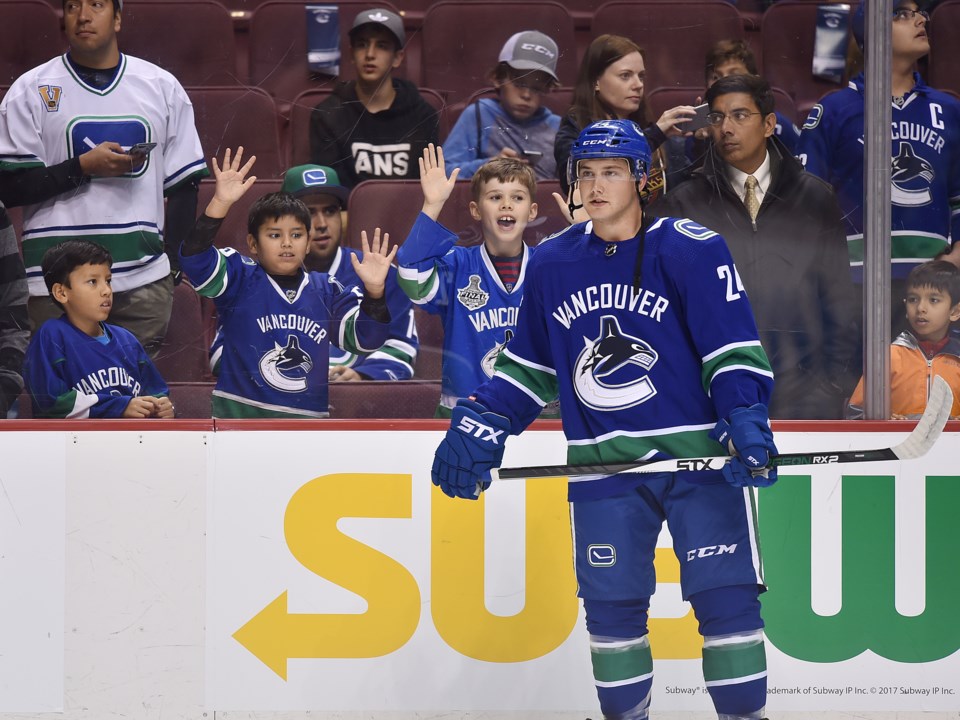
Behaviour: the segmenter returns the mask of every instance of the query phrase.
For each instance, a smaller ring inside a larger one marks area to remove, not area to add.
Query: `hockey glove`
[[[716,440],[733,456],[731,461],[725,465],[722,471],[724,478],[735,487],[753,486],[764,487],[771,485],[777,480],[777,468],[769,466],[770,457],[778,453],[769,424],[767,407],[761,403],[748,407],[740,407],[731,411],[729,422],[721,418],[710,433],[710,437]]]
[[[453,411],[450,428],[436,451],[432,471],[432,480],[447,496],[475,499],[479,496],[479,491],[489,488],[489,469],[500,466],[510,425],[507,418],[489,411],[477,402],[461,398]]]

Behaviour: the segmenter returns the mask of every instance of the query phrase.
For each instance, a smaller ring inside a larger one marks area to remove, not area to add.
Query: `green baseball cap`
[[[329,167],[313,164],[305,164],[290,168],[284,173],[281,191],[299,197],[315,194],[327,194],[338,198],[345,208],[350,190],[341,185],[337,172]]]

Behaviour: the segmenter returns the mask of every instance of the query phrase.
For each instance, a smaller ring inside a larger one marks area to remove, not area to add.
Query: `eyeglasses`
[[[915,10],[908,8],[898,8],[893,11],[893,17],[894,21],[913,21],[917,15],[921,16],[925,22],[929,22],[930,18],[930,14],[924,10]]]
[[[751,112],[746,110],[738,109],[729,114],[725,114],[720,112],[712,112],[706,115],[706,120],[708,124],[715,127],[719,127],[723,122],[725,118],[730,118],[735,124],[740,125],[746,123],[751,116],[764,114],[759,112]]]

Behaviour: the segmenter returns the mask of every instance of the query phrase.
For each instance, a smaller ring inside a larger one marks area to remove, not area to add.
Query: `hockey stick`
[[[913,431],[897,446],[882,449],[807,453],[784,453],[771,458],[770,465],[774,467],[915,459],[927,454],[940,435],[950,414],[953,402],[953,394],[947,382],[941,376],[935,376],[931,393],[924,412]],[[621,473],[644,473],[719,470],[731,460],[731,456],[717,456],[647,461],[640,460],[630,463],[579,465],[552,465],[494,469],[490,471],[492,480],[549,477],[579,477],[593,475],[611,475]]]

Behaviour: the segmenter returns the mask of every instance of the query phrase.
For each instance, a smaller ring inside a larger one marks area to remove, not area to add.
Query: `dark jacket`
[[[649,209],[654,216],[687,217],[721,234],[727,242],[754,311],[761,339],[776,377],[770,409],[771,417],[797,419],[833,419],[842,417],[842,400],[860,372],[848,367],[858,340],[853,315],[855,306],[844,227],[834,192],[824,181],[806,172],[778,139],[770,138],[767,145],[771,163],[771,181],[760,208],[754,229],[745,206],[727,180],[725,164],[711,147],[703,166],[692,174],[690,180],[671,190]]]
[[[390,108],[376,113],[369,113],[358,99],[354,82],[342,84],[313,110],[310,124],[311,162],[331,167],[337,171],[341,184],[351,187],[366,179],[419,179],[418,159],[429,143],[439,144],[438,131],[439,115],[420,95],[415,85],[409,81],[392,78],[396,96]]]

